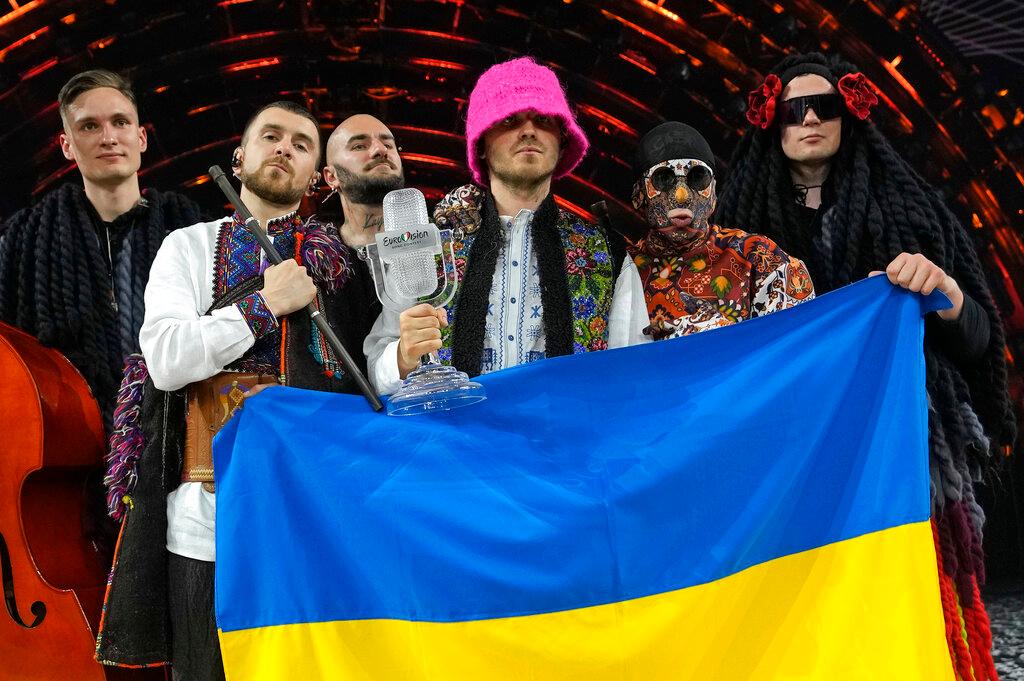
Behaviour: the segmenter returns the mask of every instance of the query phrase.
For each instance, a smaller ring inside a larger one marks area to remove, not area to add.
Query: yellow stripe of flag
[[[229,681],[278,681],[282,679],[342,679],[349,681],[648,681],[691,679],[723,681],[779,681],[784,679],[938,681],[954,678],[945,641],[930,524],[926,521],[904,525],[772,560],[710,583],[624,602],[536,615],[448,623],[383,620],[342,621],[274,626],[220,634]]]

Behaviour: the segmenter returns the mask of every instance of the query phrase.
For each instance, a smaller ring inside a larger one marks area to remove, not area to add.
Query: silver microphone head
[[[396,230],[406,230],[430,222],[424,195],[417,188],[405,188],[388,192],[383,199],[383,227],[385,231]]]
[[[401,296],[408,298],[419,298],[434,293],[438,286],[438,268],[433,254],[428,251],[417,251],[395,260],[389,269],[389,275],[397,293]]]
[[[432,294],[437,289],[438,275],[434,254],[430,251],[413,251],[391,260],[388,272],[389,280],[398,294],[408,298],[418,298]],[[431,227],[425,199],[421,191],[415,188],[405,188],[389,192],[383,199],[383,223],[384,232],[397,231],[401,232]]]

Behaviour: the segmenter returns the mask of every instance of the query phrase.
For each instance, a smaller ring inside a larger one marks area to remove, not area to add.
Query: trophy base
[[[438,364],[425,364],[410,373],[399,390],[392,395],[387,405],[388,416],[406,416],[438,411],[446,411],[469,405],[486,399],[486,393],[482,385],[469,380],[468,376],[454,367]]]

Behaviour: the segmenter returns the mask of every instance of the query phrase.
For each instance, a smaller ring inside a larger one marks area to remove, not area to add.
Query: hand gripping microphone
[[[326,319],[312,302],[306,308],[313,321],[343,364],[345,371],[354,379],[374,411],[380,411],[384,408],[380,399],[338,338]],[[254,237],[260,245],[267,259],[275,265],[281,263],[283,259],[274,246],[272,242],[257,220],[246,207],[219,166],[215,165],[209,169],[209,175],[217,185],[242,218],[246,228]]]
[[[385,308],[400,314],[412,305],[427,303],[437,308],[445,306],[452,300],[458,286],[458,279],[452,230],[440,230],[430,222],[423,194],[415,187],[391,191],[383,198],[383,230],[375,235],[374,243],[367,245],[363,252],[370,266],[377,294]],[[420,366],[409,373],[400,388],[392,394],[388,404],[388,415],[410,415],[457,408],[486,399],[486,392],[481,384],[471,381],[465,373],[452,366],[442,364],[438,353],[432,352],[421,357]]]

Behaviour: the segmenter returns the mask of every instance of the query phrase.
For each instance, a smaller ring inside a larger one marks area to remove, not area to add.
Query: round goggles
[[[646,178],[653,189],[660,193],[671,191],[676,187],[677,177],[684,177],[689,189],[696,192],[704,191],[709,187],[713,179],[713,173],[709,166],[698,160],[690,159],[668,161],[664,164],[653,168],[647,172]]]
[[[813,110],[820,121],[838,118],[842,115],[843,107],[843,100],[839,95],[832,93],[790,98],[779,103],[779,119],[783,125],[797,125],[802,124],[809,110]]]

